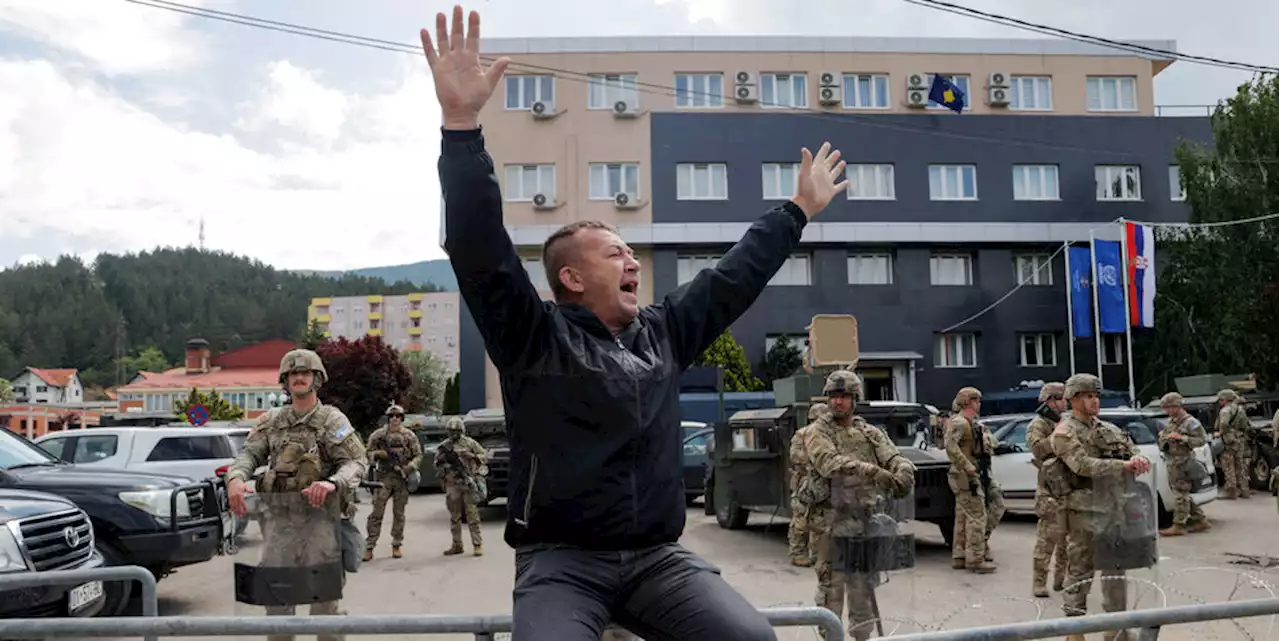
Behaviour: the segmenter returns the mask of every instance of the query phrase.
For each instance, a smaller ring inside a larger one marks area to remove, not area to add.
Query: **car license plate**
[[[81,609],[95,602],[103,597],[103,585],[101,581],[93,581],[73,588],[68,594],[68,609],[73,612]]]

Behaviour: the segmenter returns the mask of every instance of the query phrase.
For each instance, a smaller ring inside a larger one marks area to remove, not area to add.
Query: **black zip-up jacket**
[[[617,337],[586,307],[541,301],[503,225],[501,189],[480,131],[444,131],[439,171],[444,201],[445,245],[463,297],[499,373],[512,459],[505,539],[513,548],[536,543],[563,543],[596,550],[629,550],[678,541],[685,524],[679,376],[730,324],[749,308],[798,243],[807,217],[790,201],[762,216],[713,269],[706,269],[656,303],[640,310],[638,315]]]

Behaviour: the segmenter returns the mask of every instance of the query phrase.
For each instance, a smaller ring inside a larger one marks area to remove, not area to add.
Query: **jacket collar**
[[[578,303],[559,303],[558,307],[562,314],[567,320],[588,333],[603,339],[613,341],[615,337],[594,312]],[[616,338],[625,344],[629,344],[641,325],[637,315],[623,330]]]

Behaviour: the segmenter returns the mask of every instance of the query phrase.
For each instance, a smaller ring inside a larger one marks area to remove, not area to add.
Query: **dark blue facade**
[[[801,145],[814,150],[825,140],[831,141],[847,162],[894,164],[895,201],[850,201],[840,194],[815,222],[929,222],[1106,223],[1119,217],[1148,221],[1185,221],[1190,211],[1184,203],[1171,201],[1168,173],[1178,141],[1211,142],[1208,118],[1049,116],[900,115],[728,114],[652,112],[651,207],[654,223],[747,223],[778,202],[762,199],[761,163],[798,161]],[[871,246],[805,244],[812,257],[810,286],[770,286],[731,330],[754,364],[762,361],[767,336],[802,333],[813,314],[850,313],[858,317],[862,352],[917,352],[924,358],[914,361],[917,399],[947,405],[959,386],[974,385],[992,393],[1030,379],[1063,380],[1069,373],[1065,275],[1061,253],[1053,260],[1053,286],[1026,286],[994,309],[953,331],[977,333],[977,368],[938,368],[934,363],[937,333],[977,313],[1015,287],[1014,254],[1035,250],[1050,253],[1062,246],[1057,243],[1023,244],[967,243],[951,245],[905,241]],[[676,199],[676,166],[680,163],[727,163],[729,199],[720,201],[685,201]],[[978,200],[968,202],[930,201],[928,173],[929,164],[975,164]],[[1100,164],[1141,165],[1142,202],[1096,202],[1093,167]],[[1034,202],[1013,200],[1012,168],[1016,164],[1058,165],[1060,201]],[[888,250],[893,254],[893,285],[848,285],[846,260],[851,249]],[[951,248],[973,253],[974,286],[933,286],[930,282],[930,253]],[[678,255],[701,251],[724,252],[725,246],[668,245],[653,248],[655,301],[677,286]],[[1057,334],[1056,367],[1020,367],[1017,333],[1046,332]],[[1075,341],[1077,371],[1096,371],[1095,344],[1090,338]],[[1128,387],[1124,365],[1104,370],[1105,385],[1112,390]]]

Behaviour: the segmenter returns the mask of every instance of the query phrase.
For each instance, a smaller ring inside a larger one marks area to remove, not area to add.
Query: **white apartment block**
[[[459,371],[459,319],[460,303],[458,292],[419,292],[402,295],[385,295],[376,294],[357,296],[314,298],[308,310],[308,322],[318,321],[328,336],[354,340],[367,335],[376,335],[398,350],[415,351],[428,350],[443,360],[451,373]]]

